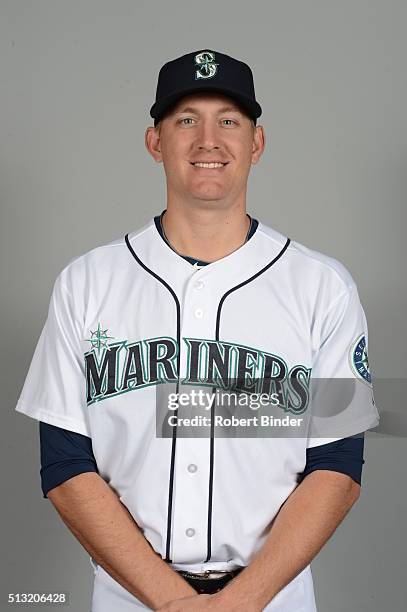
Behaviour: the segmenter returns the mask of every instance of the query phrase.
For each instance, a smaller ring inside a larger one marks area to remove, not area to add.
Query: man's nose
[[[220,136],[218,127],[215,121],[211,120],[202,120],[199,126],[197,137],[197,143],[199,148],[210,149],[219,148],[220,144]]]

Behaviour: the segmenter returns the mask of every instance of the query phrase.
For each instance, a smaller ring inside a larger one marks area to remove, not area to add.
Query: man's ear
[[[147,127],[145,134],[145,145],[148,151],[156,162],[162,162],[161,145],[160,147],[161,139],[161,126],[159,122],[157,126],[151,126]]]
[[[262,125],[256,126],[255,127],[253,135],[252,156],[252,164],[256,164],[259,160],[264,151],[265,145],[265,133]]]

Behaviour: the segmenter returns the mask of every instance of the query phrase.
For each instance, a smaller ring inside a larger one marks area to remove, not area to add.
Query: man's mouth
[[[211,162],[190,162],[194,167],[199,168],[206,168],[210,169],[221,168],[227,165],[230,162],[222,162],[215,161]]]

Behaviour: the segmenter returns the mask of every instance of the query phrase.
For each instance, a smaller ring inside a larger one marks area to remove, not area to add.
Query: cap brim
[[[262,110],[259,104],[251,99],[241,95],[241,93],[228,88],[205,85],[201,87],[195,87],[176,92],[154,103],[150,110],[150,116],[155,119],[157,119],[173,104],[179,99],[185,96],[195,93],[209,92],[213,91],[235,99],[246,111],[252,118],[257,118],[262,114]]]

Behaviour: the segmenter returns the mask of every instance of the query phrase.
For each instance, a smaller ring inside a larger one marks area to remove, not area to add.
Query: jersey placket
[[[174,482],[172,516],[171,553],[172,561],[176,563],[203,563],[207,557],[208,541],[208,515],[210,484],[210,459],[211,443],[209,426],[198,430],[195,426],[184,429],[187,435],[177,436],[174,470]],[[195,270],[185,285],[181,309],[180,382],[188,376],[187,338],[214,338],[217,302],[211,289],[211,275],[209,268]],[[210,411],[201,407],[197,409],[188,408],[188,413],[180,406],[177,412],[178,417],[185,416],[189,418],[198,415],[206,415],[210,418]],[[192,387],[180,384],[179,393],[188,393]],[[199,387],[207,393],[211,394],[211,387]]]

